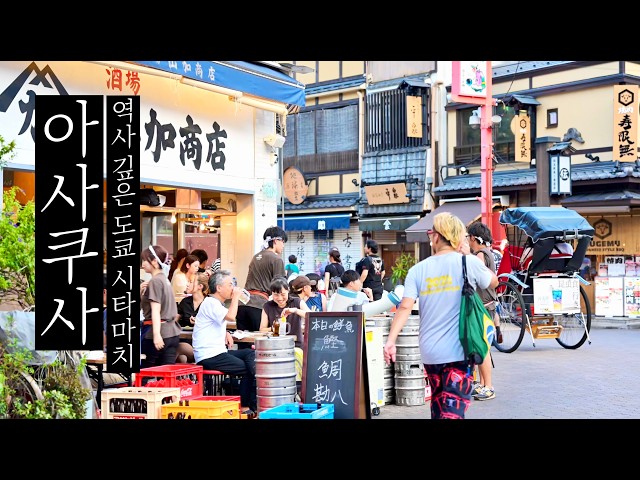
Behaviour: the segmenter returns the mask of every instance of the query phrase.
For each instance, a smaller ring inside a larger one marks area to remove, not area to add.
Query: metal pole
[[[283,149],[279,147],[278,152],[279,172],[280,191],[281,201],[281,207],[282,229],[286,231],[285,224],[285,202],[283,178],[283,158],[282,153],[283,155]]]
[[[492,69],[491,62],[487,62],[487,71],[485,75],[486,89],[486,100],[485,104],[481,106],[481,220],[491,231],[492,225],[492,186],[493,160],[492,121],[494,100],[492,96]]]

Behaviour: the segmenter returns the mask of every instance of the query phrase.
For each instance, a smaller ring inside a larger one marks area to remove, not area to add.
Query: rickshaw
[[[518,207],[505,209],[498,220],[505,229],[507,244],[499,265],[496,310],[499,316],[503,341],[499,344],[494,340],[493,344],[499,352],[512,353],[520,346],[526,331],[531,335],[534,348],[536,339],[554,339],[565,349],[578,349],[587,339],[590,345],[591,308],[588,296],[583,286],[591,284],[579,275],[586,251],[596,230],[577,212],[561,207]]]

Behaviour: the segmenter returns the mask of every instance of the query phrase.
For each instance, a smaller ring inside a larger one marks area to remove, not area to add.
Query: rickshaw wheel
[[[581,311],[575,314],[555,315],[554,319],[563,327],[562,331],[556,341],[565,348],[570,349],[577,349],[587,340],[591,325],[591,311],[589,299],[584,288],[580,285],[581,307]]]
[[[523,298],[518,288],[513,282],[507,281],[500,281],[496,289],[498,297],[496,307],[496,311],[500,318],[500,327],[503,338],[503,342],[499,345],[494,338],[493,346],[499,351],[505,353],[511,353],[517,349],[520,345],[524,336],[526,325],[526,310]]]

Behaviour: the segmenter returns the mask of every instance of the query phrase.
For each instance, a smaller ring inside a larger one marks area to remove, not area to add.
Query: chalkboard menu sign
[[[334,419],[370,418],[367,380],[366,369],[366,354],[363,341],[364,335],[364,312],[308,312],[305,321],[305,350],[303,365],[302,397],[305,403],[334,403]]]

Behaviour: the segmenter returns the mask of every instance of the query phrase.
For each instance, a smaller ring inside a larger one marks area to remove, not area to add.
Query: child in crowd
[[[286,274],[288,279],[291,280],[300,273],[299,267],[297,264],[297,259],[296,255],[291,254],[288,258],[289,262],[285,267]],[[295,276],[291,278],[292,274],[295,274]]]

